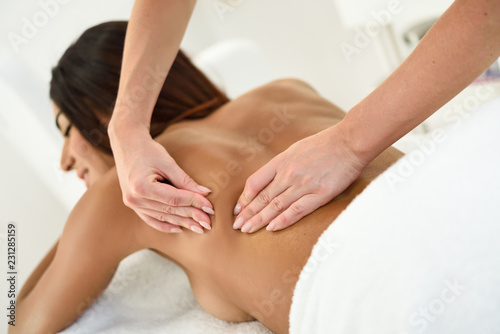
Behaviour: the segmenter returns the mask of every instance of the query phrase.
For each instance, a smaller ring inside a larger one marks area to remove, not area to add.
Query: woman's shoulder
[[[252,90],[233,101],[235,107],[248,108],[255,110],[256,108],[265,113],[265,110],[273,110],[277,107],[285,107],[297,114],[303,114],[303,117],[308,117],[308,119],[320,116],[343,118],[346,113],[327,99],[320,95],[316,89],[311,85],[302,80],[294,78],[285,78],[270,82]]]
[[[304,121],[318,121],[334,117],[336,121],[344,116],[344,112],[322,96],[309,84],[301,80],[293,78],[285,78],[273,81],[253,89],[231,101],[212,114],[206,121],[212,125],[216,124],[219,134],[223,128],[243,134],[253,135],[267,126],[277,115],[280,119],[287,118],[287,124],[291,127],[297,126],[302,127]]]
[[[316,93],[318,93],[317,92],[311,85],[304,81],[300,79],[296,78],[283,78],[270,82],[267,86],[279,88],[284,89],[301,89],[309,92]]]
[[[224,109],[228,112],[227,109],[235,109],[242,113],[246,110],[250,111],[254,117],[256,112],[265,114],[265,110],[272,110],[277,105],[302,105],[306,104],[310,107],[324,106],[330,102],[320,96],[316,90],[309,84],[301,80],[293,78],[285,78],[276,80],[255,88],[240,96],[228,103]]]
[[[285,78],[281,79],[275,80],[256,88],[250,91],[243,96],[259,96],[273,94],[277,94],[278,92],[280,98],[287,97],[292,98],[303,94],[319,96],[316,90],[312,86],[305,82],[299,79],[295,78]]]

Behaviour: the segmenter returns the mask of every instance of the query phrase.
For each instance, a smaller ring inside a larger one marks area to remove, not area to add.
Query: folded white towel
[[[459,119],[442,133],[437,133],[418,149],[404,157],[370,184],[322,235],[301,275],[295,290],[291,313],[290,333],[378,333],[391,334],[436,333],[500,333],[500,100],[494,100],[476,111],[470,117]]]
[[[73,324],[61,333],[68,334],[92,334],[96,333],[109,334],[137,334],[146,333],[191,334],[234,333],[243,334],[258,333],[267,334],[272,333],[258,322],[238,323],[230,323],[219,320],[211,316],[202,309],[194,298],[187,277],[181,269],[174,264],[160,256],[148,250],[143,250],[129,256],[121,262],[112,281],[104,292],[90,308]]]

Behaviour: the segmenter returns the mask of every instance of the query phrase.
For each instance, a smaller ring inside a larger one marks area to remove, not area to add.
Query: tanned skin
[[[36,269],[24,286],[17,300],[17,325],[9,328],[9,333],[55,333],[70,325],[108,285],[120,261],[127,256],[141,249],[150,249],[179,265],[187,274],[196,299],[207,312],[220,319],[235,322],[257,320],[276,333],[288,333],[291,300],[298,277],[320,235],[370,182],[403,155],[394,148],[387,149],[369,164],[358,179],[340,195],[287,229],[276,232],[261,230],[249,235],[232,228],[234,217],[232,211],[248,177],[262,165],[297,141],[336,124],[345,116],[344,112],[320,96],[312,88],[300,81],[288,79],[274,82],[256,89],[230,102],[206,118],[179,122],[166,129],[156,140],[163,145],[183,170],[197,181],[214,190],[208,197],[217,213],[211,218],[212,229],[200,235],[186,229],[181,233],[162,233],[145,224],[133,211],[124,205],[115,167],[113,167],[88,188],[69,216],[60,240]],[[260,198],[265,202],[273,199]]]

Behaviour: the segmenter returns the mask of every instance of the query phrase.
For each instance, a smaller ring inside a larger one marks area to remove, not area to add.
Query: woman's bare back
[[[121,260],[139,250],[149,247],[182,267],[190,280],[195,296],[203,308],[216,317],[230,321],[244,321],[256,319],[275,332],[284,333],[288,331],[288,317],[293,292],[298,276],[319,236],[338,215],[365,186],[400,156],[396,150],[389,149],[368,165],[360,178],[337,198],[287,229],[277,232],[259,231],[249,235],[233,229],[232,210],[248,176],[279,153],[295,142],[335,124],[343,117],[343,113],[303,83],[293,80],[284,80],[261,87],[225,105],[206,118],[180,122],[166,129],[156,140],[164,146],[181,167],[199,183],[211,187],[213,192],[209,197],[217,214],[212,217],[212,230],[201,235],[188,231],[176,234],[163,233],[147,225],[130,209],[124,205],[117,175],[114,167],[97,179],[78,202],[69,216],[59,240],[31,275],[16,299],[16,311],[21,321],[9,330],[13,333],[36,333],[59,332],[80,316],[109,283]]]
[[[181,122],[170,127],[156,140],[162,144],[181,167],[199,183],[207,186],[214,191],[209,197],[217,214],[212,217],[212,229],[203,235],[187,232],[174,236],[162,234],[149,229],[143,235],[150,247],[178,263],[187,273],[197,300],[206,311],[219,318],[229,321],[245,321],[256,319],[272,330],[279,333],[288,331],[288,316],[294,287],[315,243],[323,231],[367,184],[401,156],[397,150],[389,149],[371,163],[356,182],[334,200],[307,216],[291,227],[278,232],[269,232],[264,229],[252,234],[245,234],[232,229],[234,218],[232,210],[248,176],[296,141],[325,129],[339,122],[344,115],[342,111],[321,97],[304,83],[294,80],[281,80],[256,89],[229,103],[205,119]]]

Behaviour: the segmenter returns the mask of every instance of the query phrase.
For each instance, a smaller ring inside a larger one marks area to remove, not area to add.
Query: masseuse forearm
[[[500,53],[500,3],[496,0],[457,0],[443,15],[422,40],[414,51],[394,73],[388,78],[373,92],[352,109],[341,123],[354,151],[365,161],[369,161],[419,124],[461,91],[493,63]]]
[[[134,5],[127,30],[117,100],[111,123],[117,122],[122,124],[142,125],[149,128],[152,113],[162,86],[175,58],[192,12],[196,1],[192,0],[137,0]],[[116,129],[110,123],[111,136]]]

